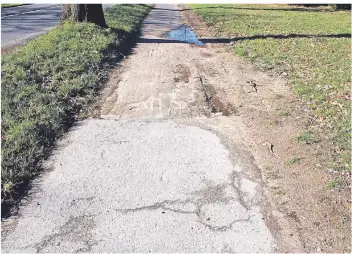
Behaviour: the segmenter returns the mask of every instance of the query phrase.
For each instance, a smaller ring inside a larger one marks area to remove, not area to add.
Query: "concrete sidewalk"
[[[263,190],[259,178],[253,172],[257,170],[252,157],[242,148],[240,143],[233,141],[241,135],[227,117],[211,113],[198,75],[202,71],[200,63],[207,63],[213,68],[213,72],[205,72],[210,81],[212,77],[225,83],[229,76],[216,69],[220,60],[210,56],[214,52],[188,44],[142,43],[137,45],[134,52],[112,76],[102,96],[102,114],[99,119],[90,119],[78,123],[59,144],[47,163],[47,172],[33,182],[33,187],[21,207],[17,216],[13,216],[2,222],[2,252],[266,252],[275,251],[277,244],[266,223]],[[145,21],[143,38],[163,38],[166,32],[182,24],[177,6],[157,5]]]

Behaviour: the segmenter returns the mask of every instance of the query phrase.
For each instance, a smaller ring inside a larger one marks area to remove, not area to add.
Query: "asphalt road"
[[[5,48],[21,44],[37,36],[46,32],[58,24],[60,18],[61,12],[61,5],[55,4],[56,5],[46,4],[31,4],[17,7],[5,8],[1,9],[1,47]],[[109,5],[103,5],[105,9]]]
[[[51,28],[58,24],[60,18],[61,12],[61,5],[39,4],[34,4],[32,5],[26,5],[18,7],[6,8],[2,9],[1,16],[1,47],[7,47],[16,45],[24,42],[46,32]]]

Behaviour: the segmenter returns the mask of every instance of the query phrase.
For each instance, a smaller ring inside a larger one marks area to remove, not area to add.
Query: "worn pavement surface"
[[[241,139],[241,130],[231,115],[234,109],[215,100],[213,106],[209,101],[209,92],[213,84],[221,84],[225,87],[242,82],[238,74],[245,78],[247,72],[230,59],[230,54],[216,56],[216,49],[181,43],[163,43],[166,32],[178,27],[182,22],[178,8],[171,5],[157,5],[145,21],[142,36],[133,53],[112,75],[101,97],[98,117],[78,123],[59,144],[46,164],[47,172],[33,182],[33,186],[18,213],[2,222],[2,252],[271,252],[277,250],[278,242],[269,219],[270,209],[266,202],[259,169]],[[262,75],[263,80],[270,78]]]

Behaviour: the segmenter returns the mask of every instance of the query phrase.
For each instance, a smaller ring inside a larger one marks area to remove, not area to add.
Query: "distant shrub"
[[[329,7],[330,5],[333,9],[338,10],[351,10],[351,4],[329,4]]]

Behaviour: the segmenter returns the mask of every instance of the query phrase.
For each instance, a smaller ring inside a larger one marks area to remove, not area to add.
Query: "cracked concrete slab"
[[[237,252],[268,252],[273,250],[275,242],[264,221],[258,205],[244,204],[241,196],[262,195],[255,191],[255,185],[247,184],[243,178],[241,187],[233,188],[233,173],[236,169],[229,157],[229,152],[216,135],[210,132],[194,126],[187,126],[168,121],[152,122],[141,121],[87,120],[73,130],[61,143],[52,157],[49,165],[53,170],[36,181],[30,194],[31,200],[24,204],[15,227],[2,243],[2,251],[7,252],[30,252],[35,251],[66,252],[84,251],[101,252],[180,252],[186,250],[192,252],[221,252],[225,247]],[[4,223],[2,227],[11,227],[11,219]]]

